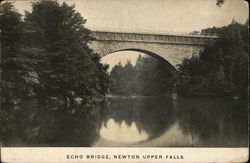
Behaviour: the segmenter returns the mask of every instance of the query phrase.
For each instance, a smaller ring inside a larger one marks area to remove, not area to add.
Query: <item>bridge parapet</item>
[[[173,35],[155,34],[135,33],[115,32],[94,31],[93,31],[92,31],[91,35],[97,40],[95,41],[113,41],[132,42],[139,42],[152,43],[171,44],[175,44],[194,45],[199,45],[203,46],[207,44],[207,40],[208,41],[212,39],[217,39],[217,37],[211,36],[196,36],[190,35],[192,36],[186,35]]]

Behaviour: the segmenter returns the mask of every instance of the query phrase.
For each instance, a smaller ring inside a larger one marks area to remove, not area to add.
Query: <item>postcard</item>
[[[247,162],[249,158],[248,122],[248,98],[249,22],[249,6],[247,1],[241,0],[2,0],[0,7],[0,61],[1,65],[0,128],[1,162],[7,163],[24,162],[40,163],[57,162],[193,162]]]

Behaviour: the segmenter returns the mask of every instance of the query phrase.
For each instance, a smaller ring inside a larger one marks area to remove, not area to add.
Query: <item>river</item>
[[[7,108],[1,114],[1,134],[0,141],[3,146],[74,146],[115,147],[119,146],[126,147],[248,147],[248,105],[246,101],[236,100],[214,97],[179,97],[176,99],[169,97],[134,97],[118,98],[108,98],[100,105],[93,108],[83,109],[79,106],[73,108],[53,106],[45,106],[41,105],[38,107],[31,104],[27,104],[21,107]]]

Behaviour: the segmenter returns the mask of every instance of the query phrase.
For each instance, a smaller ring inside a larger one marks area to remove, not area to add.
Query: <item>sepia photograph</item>
[[[199,152],[203,149],[207,149],[216,153],[217,149],[229,149],[234,160],[228,160],[235,162],[243,162],[248,160],[249,135],[248,102],[249,94],[248,83],[249,41],[249,5],[247,1],[241,0],[1,0],[0,11],[0,131],[1,162],[30,162],[26,160],[19,161],[19,155],[33,157],[31,149],[49,149],[42,152],[60,152],[60,149],[67,147],[72,150],[76,147],[90,154],[79,154],[79,151],[60,154],[67,162],[110,161],[155,162],[166,162],[170,161],[189,162],[186,158],[192,156],[181,152],[165,153],[169,150],[184,150],[193,152],[192,157],[197,163],[200,157],[194,158],[195,151]],[[222,152],[212,162],[223,161],[228,154]],[[242,154],[244,158],[235,158],[238,154]],[[109,150],[115,151],[106,155]],[[156,153],[150,153],[154,149]],[[10,150],[19,150],[15,152]]]

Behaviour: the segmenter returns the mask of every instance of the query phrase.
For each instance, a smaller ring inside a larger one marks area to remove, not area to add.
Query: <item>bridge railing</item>
[[[170,34],[172,35],[166,34],[153,34],[137,33],[133,33],[117,32],[97,31],[92,31],[92,35],[96,40],[103,41],[127,41],[140,42],[163,43],[182,44],[189,44],[204,45],[206,44],[208,40],[215,39],[218,37],[205,36],[201,36],[183,35],[176,35]]]
[[[123,29],[117,28],[101,28],[97,27],[99,28],[91,28],[90,30],[94,32],[101,32],[118,33],[134,33],[147,34],[164,35],[171,35],[188,36],[195,36],[202,37],[200,36],[208,37],[212,37],[216,38],[218,36],[214,35],[203,35],[200,33],[196,33],[180,31],[170,31],[164,30],[166,31],[160,30],[152,30],[138,29],[134,30],[126,28],[121,28]]]

